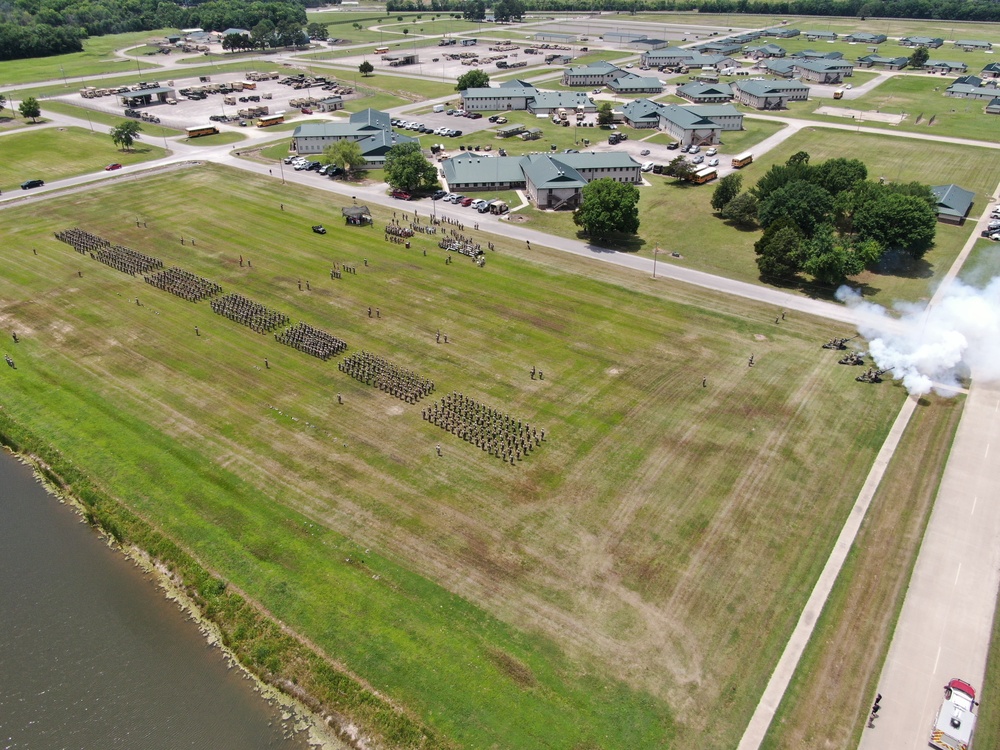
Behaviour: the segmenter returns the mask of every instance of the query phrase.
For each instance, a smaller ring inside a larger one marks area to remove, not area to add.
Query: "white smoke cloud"
[[[934,390],[945,395],[954,395],[949,386],[958,387],[963,376],[988,381],[1000,379],[1000,277],[995,277],[983,288],[976,288],[955,280],[928,306],[909,303],[897,303],[892,314],[884,307],[864,301],[856,292],[845,286],[838,290],[837,297],[859,315],[858,331],[869,341],[869,355],[879,368],[892,368],[891,377],[900,379],[911,394],[922,395]]]

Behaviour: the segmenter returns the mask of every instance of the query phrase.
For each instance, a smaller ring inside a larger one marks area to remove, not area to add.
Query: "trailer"
[[[933,723],[929,745],[938,750],[968,750],[971,745],[977,717],[973,710],[978,704],[975,698],[975,690],[965,681],[953,678],[944,688],[944,698]]]

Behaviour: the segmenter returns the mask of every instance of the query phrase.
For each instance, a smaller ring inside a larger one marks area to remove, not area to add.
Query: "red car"
[[[112,163],[105,167],[105,171],[111,171],[121,169],[123,165],[119,163]]]
[[[461,201],[461,206],[466,207],[470,206],[474,199],[469,197],[467,197]]]
[[[391,192],[391,197],[398,199],[407,201],[411,199],[411,195],[405,191],[396,189]]]
[[[309,115],[313,114],[313,110],[309,108],[305,107],[304,107],[300,109],[301,113],[301,114],[308,115]]]

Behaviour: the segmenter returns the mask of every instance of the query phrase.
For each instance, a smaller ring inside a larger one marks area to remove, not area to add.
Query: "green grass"
[[[979,747],[994,747],[1000,740],[1000,708],[995,701],[987,701],[979,708],[976,730],[976,741],[980,743]],[[994,614],[991,638],[983,685],[996,685],[1000,677],[1000,602]]]
[[[888,648],[964,405],[964,396],[950,399],[933,396],[921,399],[873,500],[867,515],[762,746],[766,750],[791,747],[820,750],[853,750],[857,748]]]
[[[140,43],[147,39],[169,33],[169,28],[154,31],[134,32],[89,38],[83,41],[83,52],[46,57],[4,61],[0,61],[0,84],[5,86],[51,80],[59,82],[64,91],[67,87],[61,83],[64,77],[68,78],[134,71],[137,65],[143,69],[152,69],[159,66],[125,57],[116,57],[112,51]],[[69,89],[74,90],[82,86],[70,82]]]
[[[48,182],[102,170],[110,163],[117,162],[127,166],[159,158],[165,155],[164,149],[142,141],[137,142],[132,152],[123,152],[117,149],[107,134],[91,132],[81,128],[60,129],[49,127],[43,129],[4,136],[3,141],[5,156],[0,162],[0,190],[6,191],[19,188],[20,183],[28,179],[42,179]]]
[[[21,332],[17,376],[4,380],[3,413],[30,426],[91,478],[361,678],[462,748],[734,747],[904,395],[898,387],[864,388],[815,353],[830,324],[802,317],[775,328],[770,307],[648,277],[537,247],[530,251],[492,235],[499,247],[483,270],[461,259],[447,266],[434,237],[415,236],[411,250],[381,240],[390,211],[376,208],[375,229],[345,228],[336,198],[215,167],[185,169],[45,202],[45,210],[10,208],[0,244],[0,295],[5,323]],[[213,314],[206,303],[190,304],[75,253],[51,234],[73,224],[146,252],[324,329],[434,379],[439,394],[457,390],[546,430],[546,442],[513,468],[420,419],[419,409],[344,376],[333,363],[310,358]],[[332,262],[356,263],[359,274],[329,280]],[[321,238],[308,230],[319,220],[331,231]],[[545,380],[528,378],[531,364],[544,368]],[[449,345],[433,343],[437,328],[450,335]],[[197,248],[177,243],[177,236],[197,237]],[[755,369],[744,365],[748,349],[758,354]],[[297,279],[312,280],[311,292],[297,290]],[[380,319],[365,315],[367,305],[380,306]],[[699,701],[686,700],[696,679]]]
[[[1000,163],[1000,154],[992,150],[807,127],[742,170],[744,189],[751,187],[774,163],[782,163],[799,150],[810,152],[813,162],[846,155],[865,161],[872,179],[882,176],[891,181],[921,181],[934,185],[955,182],[983,197],[992,193]],[[752,247],[761,231],[739,230],[714,217],[710,204],[713,184],[698,186],[677,183],[671,178],[647,175],[652,187],[640,188],[640,218],[642,222],[638,236],[615,249],[637,252],[650,258],[655,247],[681,253],[684,258],[667,261],[752,283],[760,283]],[[938,224],[936,246],[920,260],[904,268],[881,272],[866,272],[855,279],[864,295],[885,305],[895,300],[926,300],[935,282],[952,265],[972,228]],[[529,209],[524,211],[532,227],[565,237],[579,237],[569,212],[545,212]],[[834,290],[808,287],[803,293],[827,296]]]
[[[973,286],[982,288],[994,278],[1000,275],[1000,243],[986,239],[982,239],[977,241],[959,273],[959,279]]]
[[[239,142],[245,140],[246,136],[242,132],[225,131],[213,135],[182,139],[181,142],[188,145],[207,147]]]
[[[1000,141],[1000,130],[995,116],[984,114],[986,101],[948,97],[943,92],[955,77],[925,76],[895,76],[860,98],[849,103],[848,107],[865,110],[876,110],[887,113],[904,113],[908,116],[897,126],[884,126],[906,131],[995,142]],[[879,125],[874,122],[864,122],[866,126]]]
[[[561,152],[567,148],[584,149],[583,139],[588,139],[594,144],[607,139],[608,132],[595,127],[566,127],[553,124],[549,118],[536,118],[525,112],[505,113],[509,121],[507,125],[495,126],[488,130],[467,133],[455,138],[427,135],[421,136],[421,143],[428,148],[431,143],[444,143],[448,152],[453,155],[460,151],[460,146],[470,147],[491,145],[495,151],[502,146],[511,156],[543,151],[552,151],[552,145],[556,146],[555,151]],[[542,136],[539,140],[524,141],[518,136],[502,139],[496,137],[496,128],[506,127],[513,124],[519,124],[528,127],[536,127],[542,130]],[[454,118],[454,129],[463,129],[462,125],[468,121],[463,118]]]
[[[86,121],[88,117],[91,122],[111,126],[116,126],[131,119],[125,118],[59,101],[46,100],[40,104],[45,111],[68,115]],[[184,131],[177,130],[157,124],[141,123],[143,134],[149,137],[158,137],[162,136],[171,137],[184,134]]]

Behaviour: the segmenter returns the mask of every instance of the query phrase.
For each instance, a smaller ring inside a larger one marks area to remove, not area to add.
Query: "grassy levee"
[[[144,141],[136,141],[131,151],[125,152],[115,146],[108,135],[74,127],[60,129],[48,127],[40,130],[20,132],[4,136],[5,157],[0,162],[0,190],[14,190],[26,179],[43,179],[47,182],[88,173],[100,171],[110,163],[116,162],[128,166],[164,157],[167,152],[160,146],[152,145]]]
[[[830,333],[829,323],[793,316],[775,326],[773,309],[535,247],[532,251],[498,242],[483,270],[461,258],[447,266],[434,236],[416,235],[409,250],[381,238],[393,211],[376,208],[376,229],[344,228],[332,196],[239,173],[240,192],[231,192],[232,170],[202,166],[107,187],[6,211],[0,251],[0,325],[21,335],[0,401],[9,418],[26,426],[104,491],[379,693],[444,744],[473,748],[735,746],[903,397],[897,386],[861,387],[817,347]],[[435,380],[440,392],[459,391],[547,430],[546,440],[528,459],[511,467],[419,418],[422,405],[407,405],[305,355],[85,257],[52,238],[52,231],[75,225],[156,256],[344,338],[353,350],[367,349]],[[265,640],[250,645],[250,663],[304,682],[307,663]],[[332,262],[354,263],[359,273],[329,280]],[[308,230],[318,220],[328,225],[326,237]],[[528,377],[532,364],[544,370],[545,380]],[[439,327],[451,343],[434,344]]]
[[[767,750],[787,747],[846,750],[858,747],[880,674],[962,412],[964,397],[949,399],[930,397],[921,399],[871,505],[860,531],[762,746]]]
[[[224,644],[239,660],[242,665],[260,679],[298,698],[313,710],[344,712],[335,729],[343,733],[349,721],[357,721],[371,734],[395,747],[448,748],[450,743],[364,685],[360,681],[280,627],[259,605],[237,592],[156,527],[103,489],[88,472],[62,453],[48,436],[43,439],[0,406],[0,444],[28,459],[50,486],[79,504],[88,523],[101,529],[118,543],[141,551],[167,567],[174,581],[180,584],[205,616],[219,629]],[[196,452],[186,456],[174,446],[164,446],[177,462],[178,477],[206,462]],[[156,442],[157,436],[126,419],[115,424],[131,436]],[[216,477],[223,483],[232,483],[234,476]],[[86,401],[87,395],[78,391],[76,395]],[[73,407],[81,403],[71,398]]]

